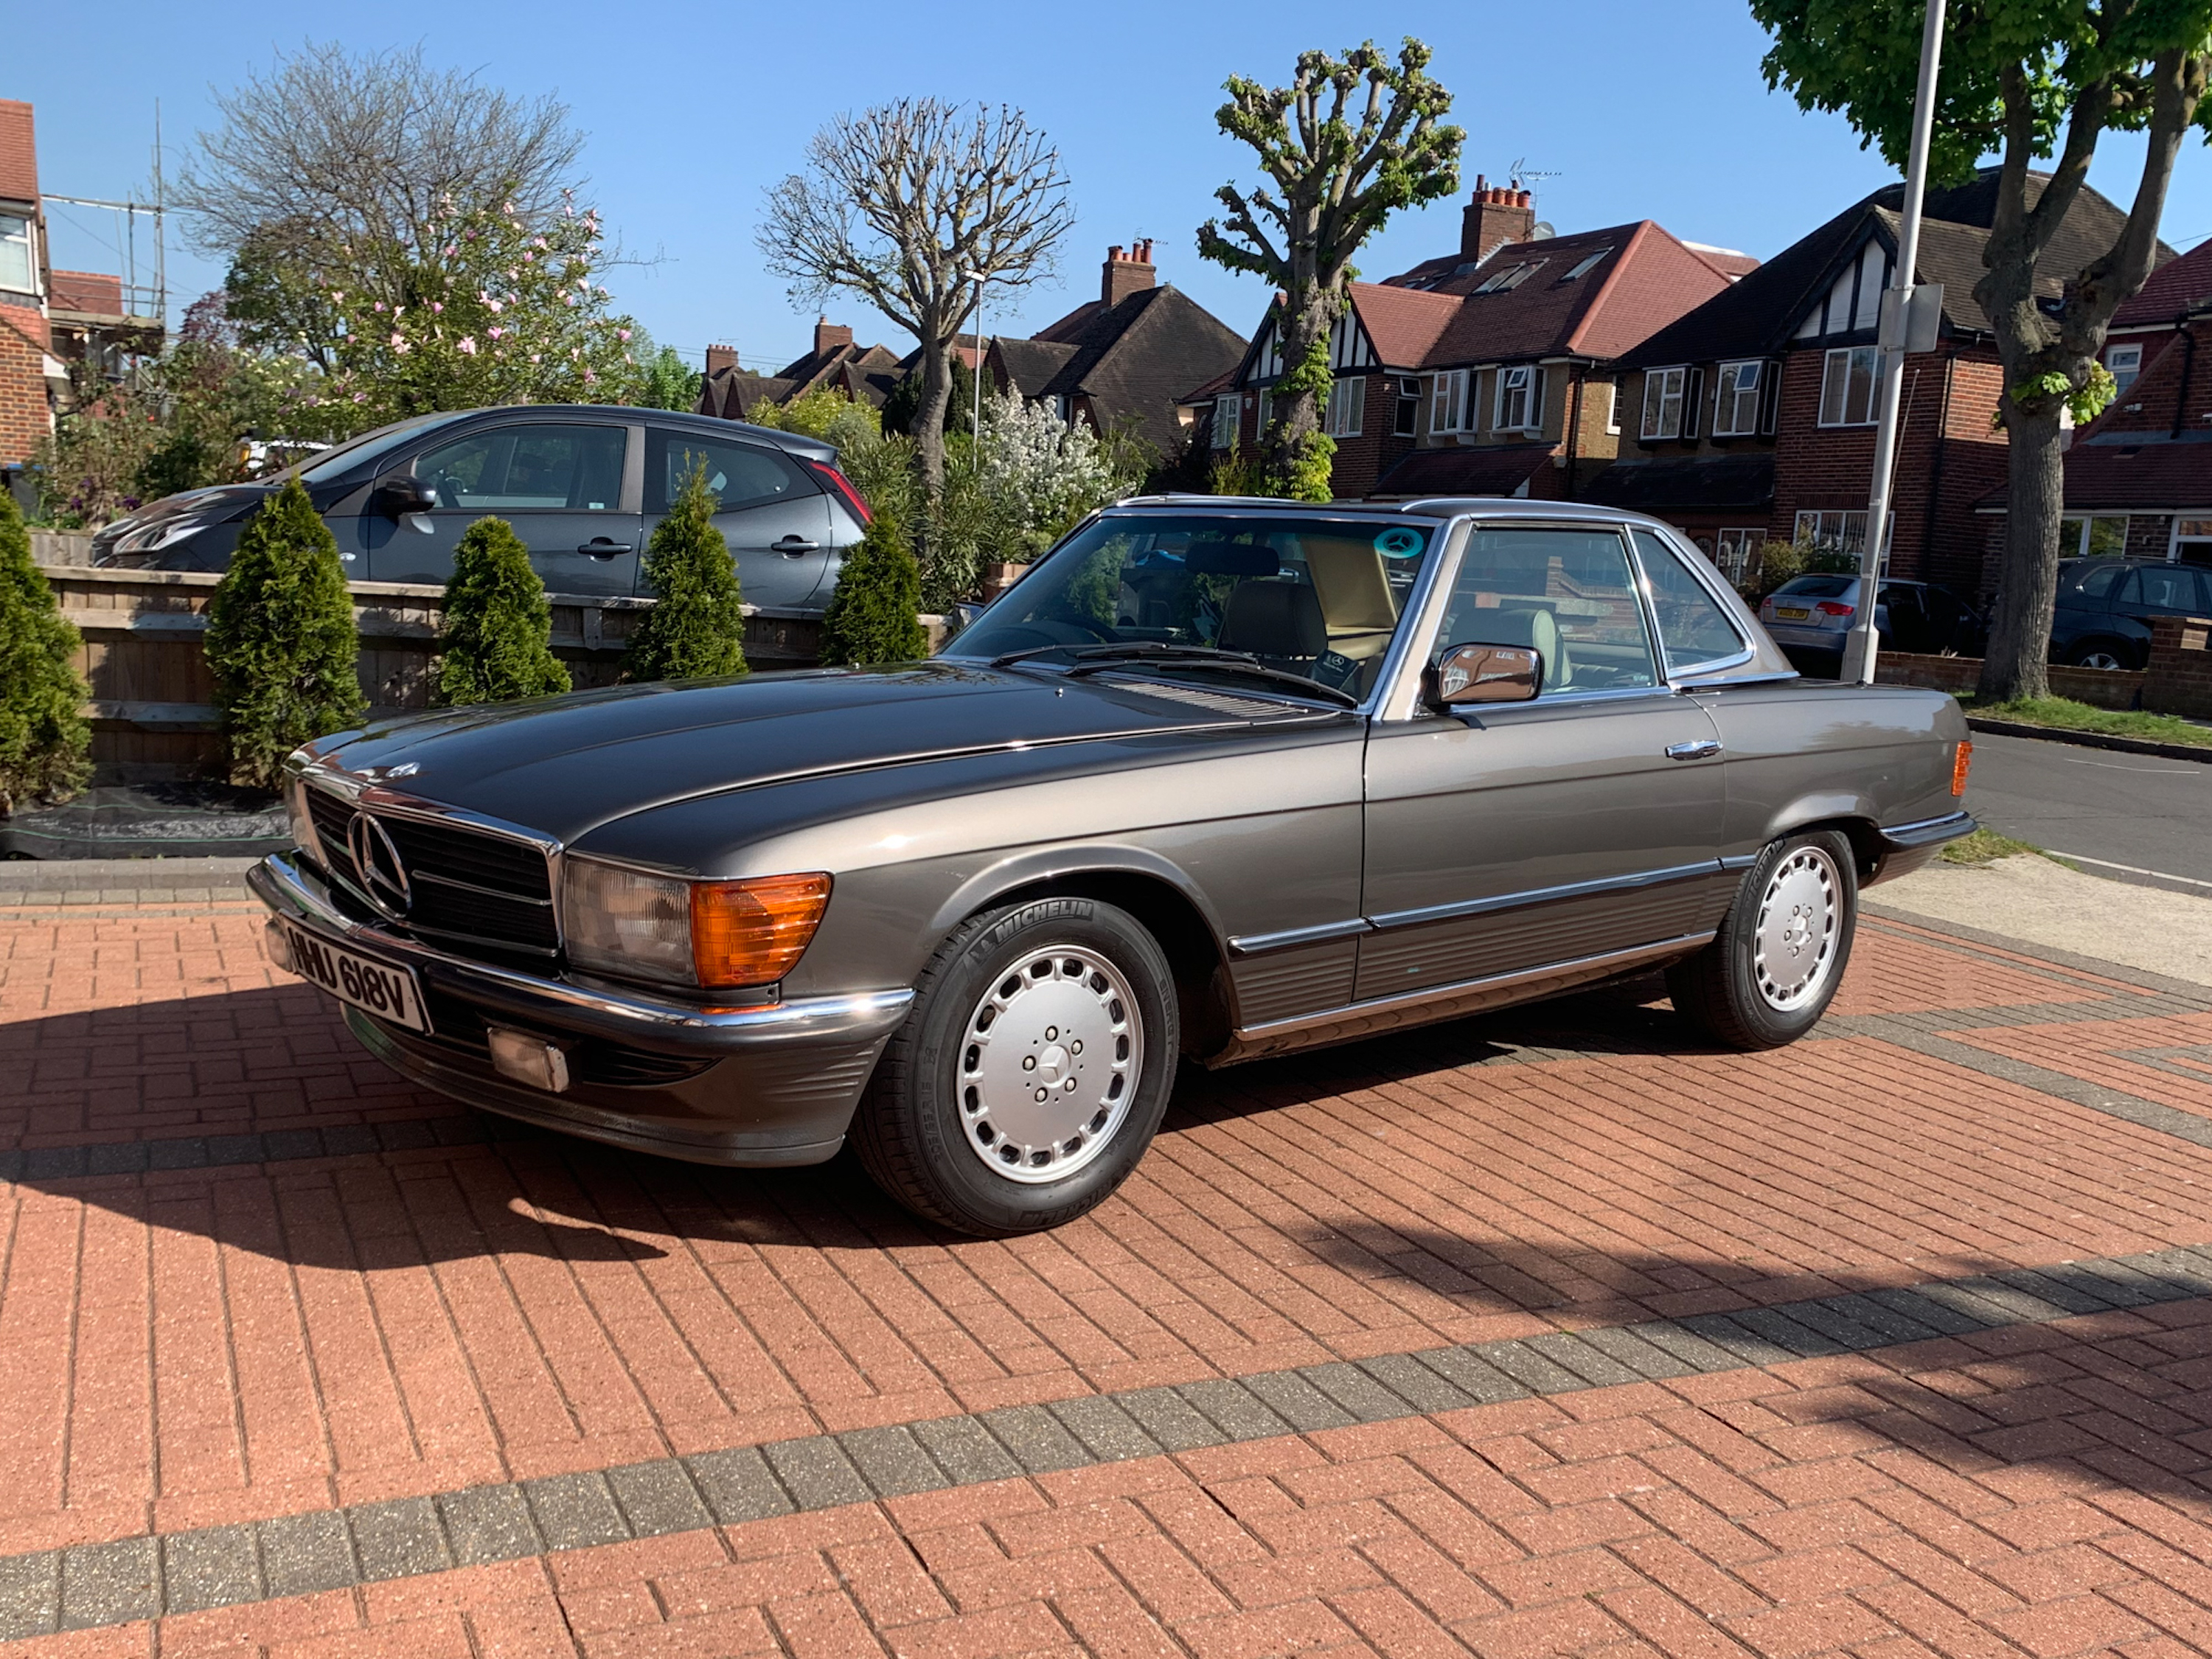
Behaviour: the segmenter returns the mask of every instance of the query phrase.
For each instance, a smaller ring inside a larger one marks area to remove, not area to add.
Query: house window
[[[1471,292],[1476,295],[1508,291],[1519,286],[1544,266],[1548,261],[1540,259],[1520,264],[1502,270],[1487,277]]]
[[[2098,516],[2063,519],[2058,546],[2061,557],[2122,556],[2126,550],[2128,520],[2124,516]]]
[[[1713,428],[1714,436],[1753,435],[1758,431],[1762,376],[1765,366],[1761,362],[1723,362],[1719,367],[1717,398]]]
[[[1715,565],[1732,585],[1741,586],[1752,573],[1752,561],[1766,538],[1764,527],[1723,528],[1717,533],[1713,555]]]
[[[1530,430],[1540,425],[1541,416],[1541,382],[1534,366],[1521,365],[1506,368],[1499,372],[1495,428],[1504,430]]]
[[[1440,373],[1435,376],[1432,387],[1430,428],[1432,433],[1456,433],[1462,429],[1465,421],[1468,371],[1462,369]]]
[[[0,216],[0,289],[33,295],[37,292],[30,222],[13,216]]]
[[[1641,434],[1644,440],[1674,439],[1680,434],[1684,386],[1686,370],[1680,368],[1646,371]]]
[[[1620,432],[1620,383],[1618,379],[1607,383],[1606,390],[1606,404],[1605,431],[1610,434],[1617,434]]]
[[[1273,393],[1272,388],[1262,389],[1258,394],[1255,432],[1264,441],[1273,417]]]
[[[1235,447],[1238,435],[1239,417],[1243,400],[1241,395],[1234,394],[1216,398],[1212,408],[1211,447],[1225,450]]]
[[[1574,280],[1589,272],[1613,250],[1608,246],[1591,252],[1580,260],[1559,279],[1563,282]]]
[[[1863,509],[1853,511],[1800,511],[1795,516],[1793,540],[1801,544],[1808,543],[1822,550],[1856,558],[1863,555],[1867,514]],[[1895,517],[1893,513],[1887,518],[1888,540],[1883,550],[1882,569],[1887,573],[1893,544]]]
[[[1826,354],[1819,424],[1826,427],[1871,424],[1875,421],[1874,389],[1876,378],[1877,349],[1872,345],[1829,349]]]
[[[1358,436],[1362,434],[1366,383],[1364,376],[1333,380],[1327,400],[1324,429],[1332,437]]]
[[[2124,393],[2141,371],[2143,347],[2140,343],[2111,345],[2105,353],[2105,366],[2114,378],[2117,392]]]
[[[1397,394],[1395,403],[1392,432],[1394,436],[1410,437],[1416,435],[1422,388],[1419,378],[1407,377],[1396,380]]]

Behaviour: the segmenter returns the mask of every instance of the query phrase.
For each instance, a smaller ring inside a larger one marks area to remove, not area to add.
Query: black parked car
[[[2060,564],[2051,652],[2052,661],[2094,668],[2141,671],[2148,664],[2153,619],[2166,615],[2212,616],[2212,568],[2160,560],[2095,557],[2064,561]]]
[[[507,406],[422,416],[371,432],[304,462],[295,470],[336,538],[349,580],[440,584],[450,576],[455,544],[469,525],[488,514],[507,520],[525,542],[548,589],[556,592],[626,595],[641,591],[641,554],[691,465],[702,462],[722,504],[716,520],[737,562],[745,599],[757,606],[819,611],[829,601],[844,550],[860,538],[867,512],[837,467],[835,447],[805,436],[708,417],[612,406]],[[276,478],[173,495],[109,526],[94,538],[93,562],[104,567],[219,572],[227,569],[243,523],[282,481]]]

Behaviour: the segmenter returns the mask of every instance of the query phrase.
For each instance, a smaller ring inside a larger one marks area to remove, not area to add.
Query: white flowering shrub
[[[1085,423],[1066,424],[1048,407],[1001,391],[985,399],[981,446],[975,458],[975,483],[993,522],[988,542],[999,556],[1024,561],[1042,551],[1090,511],[1128,491],[1134,481],[1122,476],[1115,455]]]

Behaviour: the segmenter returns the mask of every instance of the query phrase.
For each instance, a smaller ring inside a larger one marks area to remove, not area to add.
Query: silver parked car
[[[1661,968],[1701,1036],[1744,1048],[1787,1043],[1819,1019],[1848,963],[1860,887],[1915,866],[1972,824],[1960,805],[1969,745],[1958,706],[1939,692],[1802,682],[1712,568],[1662,525],[1618,511],[1525,501],[1433,501],[1388,507],[1159,497],[1095,514],[931,662],[587,692],[534,703],[445,711],[328,738],[295,755],[289,793],[298,846],[254,872],[278,959],[343,1000],[356,1036],[398,1073],[478,1106],[611,1143],[714,1164],[803,1165],[830,1158],[850,1136],[875,1178],[920,1215],[977,1234],[1048,1227],[1097,1205],[1143,1157],[1185,1058],[1212,1066],[1464,1015]]]

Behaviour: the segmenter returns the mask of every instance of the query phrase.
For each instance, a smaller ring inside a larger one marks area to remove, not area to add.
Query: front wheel
[[[1769,845],[1747,872],[1715,939],[1701,951],[1669,969],[1666,976],[1675,1006],[1717,1041],[1733,1048],[1753,1050],[1784,1046],[1810,1030],[1825,1012],[1846,968],[1855,933],[1857,896],[1855,860],[1848,839],[1833,830],[1787,836]]]
[[[1097,1205],[1126,1179],[1152,1140],[1171,1091],[1180,1044],[1171,969],[1154,938],[1128,913],[1096,900],[1058,896],[985,914],[954,930],[923,970],[914,1009],[886,1048],[854,1124],[854,1145],[866,1169],[887,1194],[923,1218],[978,1236],[1009,1236],[1056,1226]]]

